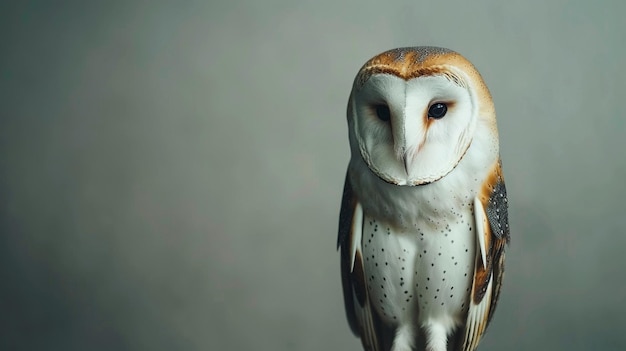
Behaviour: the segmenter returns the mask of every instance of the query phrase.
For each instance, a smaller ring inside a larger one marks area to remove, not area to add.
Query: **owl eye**
[[[382,105],[376,105],[375,109],[377,117],[382,121],[386,122],[390,120],[390,111],[388,106],[386,105],[380,104]]]
[[[428,112],[428,117],[439,119],[445,116],[445,115],[447,111],[447,105],[443,103],[436,103],[432,105],[431,105]]]

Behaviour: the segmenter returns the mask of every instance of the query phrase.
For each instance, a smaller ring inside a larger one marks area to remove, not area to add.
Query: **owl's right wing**
[[[345,308],[348,321],[353,333],[360,337],[365,350],[378,351],[383,351],[382,338],[383,328],[380,327],[380,322],[371,307],[367,290],[361,246],[363,219],[363,213],[362,208],[352,189],[348,175],[346,175],[340,213],[337,245],[341,255],[341,271]]]
[[[493,315],[498,301],[504,272],[505,246],[510,240],[510,232],[508,220],[508,203],[506,189],[502,175],[501,162],[497,161],[489,178],[485,181],[484,188],[485,192],[474,199],[474,210],[477,240],[477,253],[474,276],[462,350],[467,351],[475,350]]]

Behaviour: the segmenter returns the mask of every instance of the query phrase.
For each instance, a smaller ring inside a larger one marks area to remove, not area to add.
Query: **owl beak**
[[[416,149],[415,145],[420,141],[415,140],[415,135],[420,135],[419,131],[419,127],[414,119],[406,119],[406,109],[405,109],[396,114],[396,119],[393,119],[391,125],[393,141],[394,141],[394,150],[396,158],[403,165],[407,179],[411,178],[411,171],[414,165]],[[411,131],[409,135],[408,131]]]
[[[398,161],[402,162],[404,166],[405,173],[407,177],[410,177],[410,170],[412,166],[413,162],[413,154],[409,149],[408,151],[406,145],[401,145],[403,146],[398,147],[396,153]]]
[[[409,155],[405,153],[403,157],[405,171],[408,178],[410,176],[409,171],[411,165],[410,163],[410,159]]]

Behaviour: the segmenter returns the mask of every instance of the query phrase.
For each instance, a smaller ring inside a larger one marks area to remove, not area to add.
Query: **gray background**
[[[369,57],[392,47],[429,44],[455,48],[479,68],[494,95],[501,134],[501,150],[511,205],[512,242],[503,296],[493,323],[482,343],[481,350],[614,350],[626,348],[626,283],[623,269],[626,150],[624,107],[626,72],[624,2],[552,1],[499,2],[369,1],[246,1],[156,3],[139,1],[63,4],[24,2],[0,4],[0,350],[360,350],[359,342],[351,335],[344,316],[335,239],[342,184],[349,154],[344,110],[354,74]]]

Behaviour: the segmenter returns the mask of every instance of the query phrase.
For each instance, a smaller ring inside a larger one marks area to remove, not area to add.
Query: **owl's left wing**
[[[483,185],[481,193],[474,199],[474,210],[477,244],[474,278],[464,336],[463,351],[475,350],[482,335],[493,316],[500,292],[504,270],[505,246],[510,240],[510,233],[508,219],[508,202],[505,185],[502,175],[501,164],[499,160],[494,167],[492,172]]]
[[[346,177],[340,213],[338,239],[337,245],[341,254],[341,271],[345,308],[348,321],[353,333],[361,338],[364,349],[370,351],[377,351],[385,349],[384,343],[388,341],[387,330],[381,325],[377,316],[372,309],[369,300],[369,296],[366,286],[363,258],[361,250],[363,213],[360,203],[352,190],[348,174]]]
[[[360,244],[360,233],[356,231],[354,227],[355,221],[355,212],[358,204],[352,190],[348,174],[346,174],[340,212],[338,233],[337,246],[341,254],[341,267],[344,302],[348,321],[352,332],[356,335],[360,335],[359,326],[356,315],[354,300],[352,272],[353,270],[357,246]],[[356,213],[357,217],[360,214]],[[357,291],[360,290],[357,286]]]

